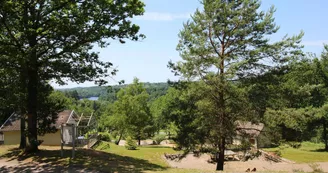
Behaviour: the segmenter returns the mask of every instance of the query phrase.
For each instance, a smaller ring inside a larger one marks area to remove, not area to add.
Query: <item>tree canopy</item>
[[[9,68],[16,69],[17,72],[22,71],[27,74],[26,78],[21,78],[26,84],[27,91],[26,108],[28,116],[28,136],[30,143],[29,151],[36,151],[38,146],[33,143],[37,140],[37,113],[39,109],[37,103],[39,89],[37,85],[45,85],[50,79],[60,84],[65,84],[64,79],[68,79],[75,82],[94,81],[99,84],[103,84],[107,82],[105,78],[110,75],[115,74],[116,70],[111,68],[112,64],[109,62],[104,62],[99,59],[98,53],[91,51],[95,44],[101,47],[106,47],[113,40],[118,40],[123,44],[125,39],[137,40],[145,36],[139,33],[139,26],[132,24],[131,19],[135,16],[144,14],[144,3],[138,0],[122,0],[118,1],[86,0],[73,1],[69,0],[53,1],[47,0],[27,1],[7,0],[0,2],[0,33],[1,69],[5,69]]]
[[[212,142],[219,149],[217,170],[223,170],[224,160],[224,153],[226,141],[230,134],[234,133],[235,121],[239,119],[241,115],[235,108],[245,106],[243,110],[248,110],[247,102],[243,101],[243,97],[238,98],[237,96],[243,95],[243,89],[238,88],[236,84],[240,79],[250,77],[264,73],[271,69],[280,67],[286,64],[292,59],[298,58],[302,53],[300,43],[303,33],[292,37],[284,37],[281,41],[275,42],[270,42],[269,36],[276,33],[279,29],[274,22],[273,16],[275,11],[273,6],[266,12],[258,10],[261,4],[259,0],[244,0],[232,1],[210,0],[201,1],[203,8],[195,12],[191,20],[184,24],[179,36],[180,40],[177,48],[183,60],[175,64],[171,62],[169,64],[172,70],[177,74],[188,80],[200,80],[204,82],[208,96],[204,98],[203,104],[210,110],[209,116],[213,117],[209,127],[214,134]],[[244,115],[251,114],[244,111]]]

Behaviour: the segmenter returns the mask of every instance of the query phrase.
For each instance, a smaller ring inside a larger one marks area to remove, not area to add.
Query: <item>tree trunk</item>
[[[30,57],[27,68],[27,72],[28,76],[27,77],[28,81],[27,86],[27,106],[28,126],[28,137],[29,143],[28,152],[34,152],[38,151],[37,130],[37,105],[38,85],[38,70],[37,57],[36,50],[33,50],[30,55]],[[32,48],[36,45],[36,41],[32,39],[33,40],[29,43]]]
[[[224,167],[224,160],[225,144],[225,138],[223,137],[221,137],[221,139],[219,147],[219,157],[218,157],[216,170],[221,171],[223,171]]]
[[[26,100],[25,96],[26,90],[26,75],[24,63],[21,63],[20,78],[20,86],[19,91],[21,92],[20,99],[20,106],[21,124],[20,122],[21,136],[20,144],[19,148],[21,149],[25,149],[26,147],[26,124],[25,126],[26,120],[25,116],[26,114],[26,108],[25,110]]]
[[[21,132],[21,137],[20,144],[19,148],[21,149],[25,149],[26,147],[26,142],[25,127],[25,113],[21,112],[21,122],[20,126]]]
[[[138,140],[138,144],[140,147],[141,143],[141,137],[139,135]]]
[[[34,152],[38,151],[37,132],[37,82],[38,84],[37,77],[37,71],[33,69],[30,69],[28,75],[29,73],[28,79],[29,77],[28,86],[28,102],[27,106],[28,118],[28,133],[29,145],[28,152]]]
[[[328,151],[328,146],[327,131],[327,124],[325,119],[322,120],[323,126],[323,137],[325,145],[325,151]]]
[[[123,135],[123,132],[121,132],[119,137],[118,141],[115,142],[116,145],[119,145],[119,143]]]

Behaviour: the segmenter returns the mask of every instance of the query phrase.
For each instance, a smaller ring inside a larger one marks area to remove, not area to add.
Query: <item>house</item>
[[[258,145],[257,139],[259,135],[263,129],[264,128],[264,124],[262,123],[254,124],[250,122],[237,121],[236,124],[237,124],[236,131],[236,135],[233,139],[232,144],[237,145],[241,145],[243,140],[247,140],[254,148],[257,148],[257,143]]]
[[[38,140],[43,140],[42,145],[56,146],[60,146],[61,144],[61,125],[64,124],[76,124],[78,116],[77,115],[73,110],[66,110],[59,113],[56,122],[53,124],[57,130],[55,133],[48,133],[42,136],[38,136]],[[20,115],[13,113],[5,122],[0,128],[0,133],[4,134],[2,136],[4,145],[16,145],[20,143],[20,137],[21,133],[20,124]],[[0,135],[0,139],[1,141],[1,137]]]

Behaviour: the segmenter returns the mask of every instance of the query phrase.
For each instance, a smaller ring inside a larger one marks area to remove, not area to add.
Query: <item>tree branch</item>
[[[209,26],[209,30],[208,34],[210,42],[214,50],[218,56],[222,58],[220,53],[217,49],[212,39],[212,28],[210,24]]]

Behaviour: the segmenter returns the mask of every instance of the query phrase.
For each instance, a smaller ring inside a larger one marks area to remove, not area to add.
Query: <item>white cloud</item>
[[[171,21],[181,19],[188,19],[190,17],[190,13],[180,14],[166,13],[150,12],[145,12],[143,16],[137,16],[136,19],[139,20],[156,21]]]
[[[328,40],[318,40],[314,41],[303,41],[302,44],[306,46],[323,46],[323,44],[328,44]]]

